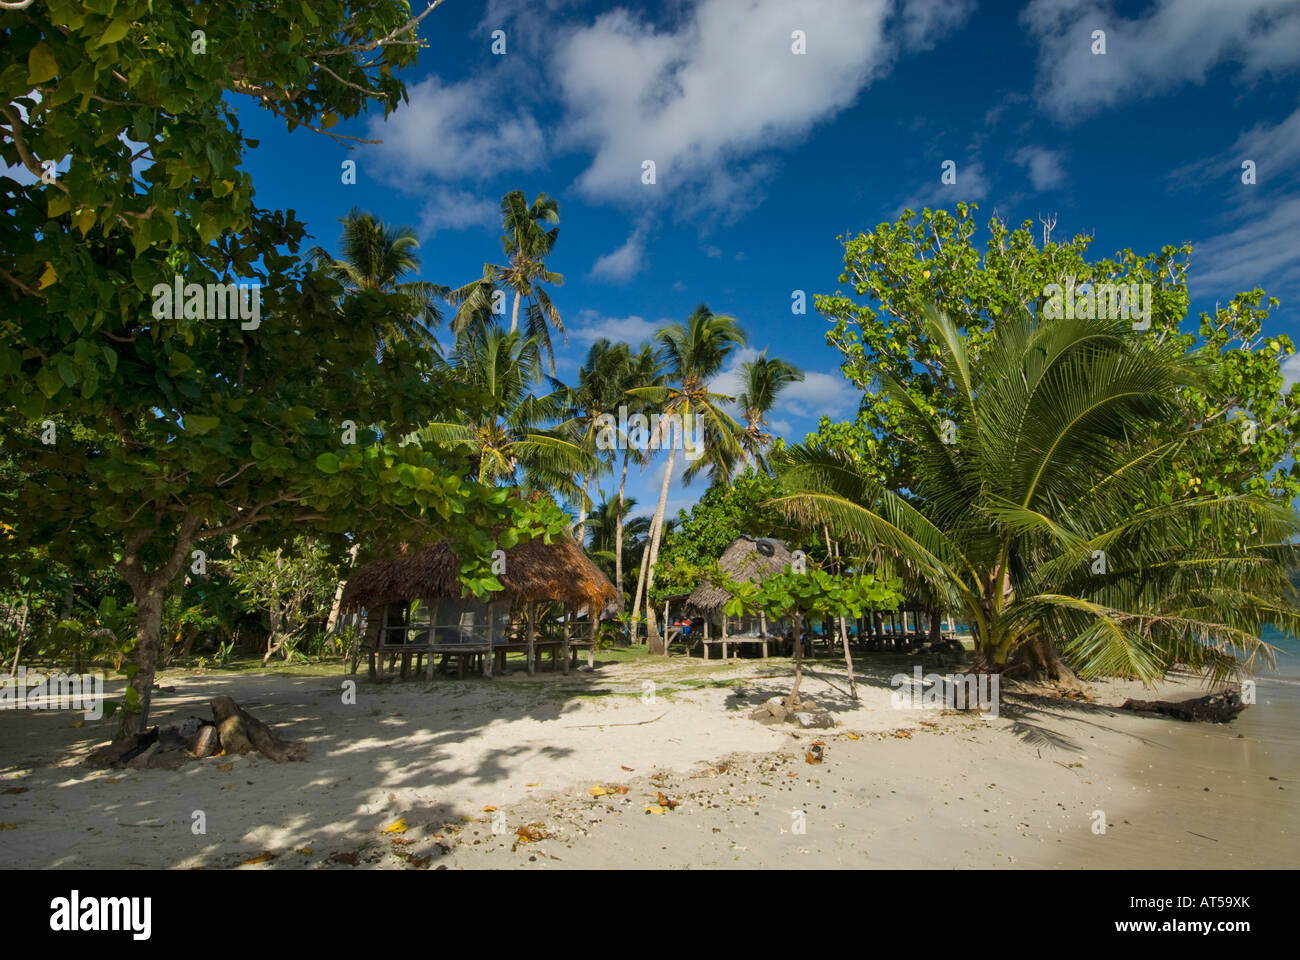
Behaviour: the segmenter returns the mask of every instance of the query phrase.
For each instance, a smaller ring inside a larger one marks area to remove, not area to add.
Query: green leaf
[[[35,377],[37,386],[46,398],[53,398],[64,385],[63,379],[55,369],[49,365],[44,365],[37,373]]]
[[[323,453],[317,457],[315,462],[317,469],[328,474],[334,474],[338,472],[340,468],[340,462],[338,457],[332,453]]]
[[[205,434],[216,428],[220,423],[220,419],[215,416],[189,414],[184,417],[184,426],[187,431],[201,435]]]
[[[130,28],[132,22],[128,19],[120,19],[112,22],[100,37],[96,45],[103,46],[119,41],[126,35]]]
[[[38,84],[46,82],[54,78],[58,73],[58,65],[51,47],[46,41],[42,40],[33,47],[29,54],[28,61],[28,82],[32,84]]]

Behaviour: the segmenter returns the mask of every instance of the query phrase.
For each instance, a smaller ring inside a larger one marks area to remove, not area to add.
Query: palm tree
[[[738,402],[747,423],[740,440],[745,455],[759,471],[771,472],[765,453],[772,442],[772,436],[765,432],[767,413],[771,411],[779,394],[790,384],[804,380],[804,372],[797,367],[781,359],[769,359],[765,350],[757,359],[742,364],[742,390]]]
[[[602,567],[616,585],[621,599],[627,590],[620,571],[631,566],[630,561],[650,530],[650,517],[644,514],[628,518],[637,502],[634,498],[626,498],[621,506],[617,499],[611,500],[604,497],[593,510],[587,522],[589,541],[586,546],[594,562]]]
[[[537,398],[529,388],[540,378],[540,354],[536,339],[492,327],[472,329],[460,337],[449,363],[455,378],[477,391],[479,400],[461,410],[460,422],[433,422],[416,432],[421,440],[462,447],[469,452],[477,478],[482,482],[524,483],[556,492],[573,501],[582,495],[572,478],[596,471],[600,463],[587,451],[549,426],[563,413],[563,397],[553,394]]]
[[[1150,427],[1176,417],[1181,388],[1201,382],[1200,360],[1172,342],[1134,335],[1124,322],[1014,318],[998,325],[975,356],[951,320],[932,311],[925,321],[947,383],[952,422],[941,423],[889,373],[878,374],[879,384],[901,408],[899,431],[918,443],[917,471],[905,495],[885,488],[853,457],[821,449],[793,448],[777,467],[787,494],[774,501],[794,520],[818,529],[827,524],[869,556],[967,616],[977,644],[977,669],[1002,670],[1016,652],[1054,656],[1057,642],[1084,676],[1121,675],[1153,680],[1176,661],[1224,675],[1237,666],[1232,650],[1251,657],[1262,649],[1259,629],[1269,622],[1295,633],[1300,621],[1287,571],[1294,565],[1300,522],[1290,507],[1251,493],[1198,496],[1176,480],[1172,464],[1211,441],[1204,431],[1193,431],[1166,442],[1150,442]]]
[[[604,416],[611,412],[620,399],[620,378],[629,361],[627,344],[615,345],[602,337],[592,344],[584,362],[579,368],[576,385],[569,387],[552,377],[550,381],[558,396],[562,397],[567,408],[567,419],[556,429],[593,456],[599,464],[599,474],[613,469],[614,450],[600,451],[598,445]],[[579,543],[585,542],[584,527],[591,500],[586,493],[595,473],[584,473],[581,479],[581,496],[575,536]]]
[[[346,291],[354,294],[368,292],[399,297],[405,301],[396,312],[389,312],[390,321],[380,332],[381,340],[388,342],[401,339],[416,343],[432,342],[432,333],[442,318],[437,302],[449,294],[448,288],[425,281],[402,279],[419,271],[420,260],[415,250],[420,246],[414,230],[408,226],[391,227],[355,206],[341,222],[343,226],[340,242],[340,257],[334,258],[319,245],[310,249],[306,258],[341,283]]]
[[[627,393],[657,406],[661,416],[679,416],[684,424],[692,417],[703,423],[704,448],[685,471],[684,481],[688,482],[700,469],[734,463],[740,452],[740,428],[721,406],[734,398],[710,392],[708,381],[719,372],[732,349],[746,344],[746,335],[735,318],[714,314],[706,305],[700,304],[684,324],[670,324],[657,332],[666,370],[672,382],[668,385],[632,387]],[[676,452],[675,444],[670,444],[658,504],[653,518],[645,585],[647,628],[651,654],[667,652],[658,633],[653,606],[649,601],[654,581],[654,568],[662,538],[667,499]],[[639,589],[633,610],[639,610],[641,595]]]
[[[453,326],[458,333],[475,323],[491,315],[493,295],[497,289],[513,291],[510,332],[518,331],[521,302],[526,303],[524,328],[528,336],[535,337],[548,360],[550,372],[554,374],[554,360],[550,332],[551,326],[563,334],[564,326],[558,310],[541,284],[563,285],[563,276],[546,268],[545,260],[551,253],[558,238],[558,201],[541,192],[530,206],[522,190],[514,190],[504,196],[501,205],[503,228],[502,243],[507,262],[503,265],[484,263],[482,277],[451,292],[448,297],[459,306]]]
[[[643,387],[664,386],[666,377],[659,358],[652,344],[643,343],[636,353],[627,352],[625,365],[618,380],[617,388],[625,401],[630,400],[629,413],[646,413],[646,402],[629,396],[630,391]],[[621,584],[624,574],[624,535],[623,520],[626,484],[629,462],[634,461],[643,468],[648,461],[648,452],[639,449],[632,444],[627,436],[619,437],[619,443],[622,448],[622,461],[618,495],[619,511],[616,515],[615,547],[616,578]],[[621,589],[617,601],[620,616],[625,610],[625,597]]]

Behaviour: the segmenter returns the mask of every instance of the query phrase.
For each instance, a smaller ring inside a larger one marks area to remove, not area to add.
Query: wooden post
[[[768,653],[767,632],[765,610],[760,609],[759,613],[760,621],[760,636],[763,638],[761,648],[762,657],[766,660]]]
[[[529,676],[535,675],[535,630],[534,617],[535,605],[529,602],[526,606],[527,636],[527,649],[526,653],[527,665],[527,672]]]
[[[727,634],[726,630],[727,624],[727,617],[724,609],[721,622],[721,629],[722,651],[724,660],[728,658],[728,652],[729,646],[727,642]]]
[[[572,615],[569,609],[565,606],[565,622],[563,632],[562,646],[563,674],[567,676],[570,671],[570,636],[572,621]]]

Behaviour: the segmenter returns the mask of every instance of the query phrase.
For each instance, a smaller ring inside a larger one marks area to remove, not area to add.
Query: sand
[[[748,720],[751,709],[788,688],[789,664],[779,660],[705,664],[683,660],[601,664],[594,674],[357,685],[355,703],[344,703],[342,677],[189,673],[164,676],[153,722],[206,714],[209,697],[228,694],[287,737],[309,743],[307,762],[280,764],[255,756],[196,760],[177,770],[93,771],[78,762],[112,724],[65,712],[0,711],[0,857],[9,866],[71,868],[401,868],[1040,867],[1283,867],[1295,865],[1300,788],[1293,763],[1232,725],[1187,724],[1112,709],[1127,696],[1195,697],[1202,689],[1177,680],[1154,692],[1123,684],[1100,685],[1096,705],[1003,694],[999,715],[894,708],[888,676],[916,661],[876,656],[858,664],[860,701],[849,700],[843,666],[819,662],[803,689],[839,721],[833,730],[805,731]],[[807,762],[816,741],[823,762]]]

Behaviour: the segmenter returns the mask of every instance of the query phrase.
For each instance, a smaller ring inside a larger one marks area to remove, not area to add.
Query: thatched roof
[[[571,537],[558,536],[549,544],[538,538],[505,551],[505,571],[499,577],[505,588],[501,596],[516,603],[562,601],[575,608],[588,607],[596,614],[617,595],[614,586]],[[343,608],[371,607],[418,598],[460,598],[465,595],[458,576],[460,561],[444,541],[417,552],[403,548],[397,555],[376,561],[357,571],[349,578],[342,600]]]
[[[783,573],[787,565],[793,565],[792,554],[784,542],[770,538],[754,538],[743,536],[733,541],[725,550],[718,562],[719,568],[732,579],[741,582],[753,582],[771,575]],[[688,607],[702,614],[711,614],[720,610],[731,596],[729,592],[705,580],[698,585],[687,599]]]

